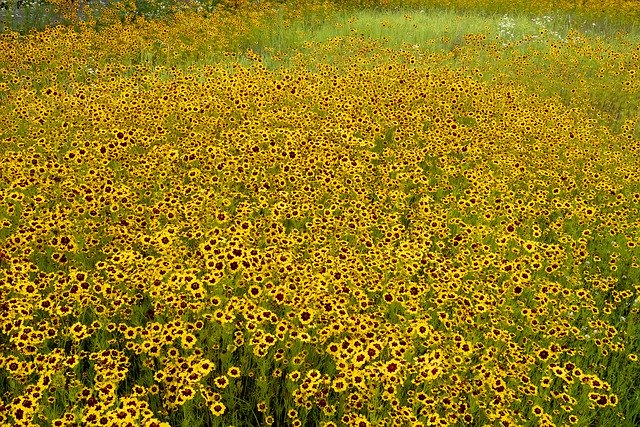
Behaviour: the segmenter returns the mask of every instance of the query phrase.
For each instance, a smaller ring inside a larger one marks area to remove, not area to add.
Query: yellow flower
[[[222,402],[216,402],[211,405],[210,404],[210,409],[215,416],[219,416],[225,413],[226,407]]]
[[[249,288],[248,292],[249,296],[253,298],[257,298],[261,296],[262,290],[259,286],[255,285],[251,285]]]
[[[352,426],[363,427],[367,427],[371,426],[370,422],[364,417],[361,415],[359,415],[354,419],[355,420],[348,425]]]
[[[295,381],[299,380],[301,376],[300,372],[296,370],[289,373],[288,377],[290,380],[295,382]]]
[[[298,316],[299,321],[300,320],[301,324],[306,325],[310,324],[313,320],[313,315],[314,315],[313,311],[307,310],[302,310]]]
[[[196,336],[190,333],[182,333],[181,338],[182,347],[186,349],[190,349],[193,348],[197,341],[197,340]]]
[[[241,369],[235,366],[233,366],[228,369],[227,373],[230,377],[235,378],[239,378],[241,374]]]
[[[79,341],[89,336],[86,326],[80,323],[76,322],[69,328],[69,333],[72,337],[74,340]]]
[[[226,376],[223,375],[215,378],[214,382],[216,386],[217,387],[222,389],[226,388],[229,384],[229,381]]]
[[[154,241],[156,246],[161,249],[170,249],[176,236],[166,230],[164,230],[156,234]]]

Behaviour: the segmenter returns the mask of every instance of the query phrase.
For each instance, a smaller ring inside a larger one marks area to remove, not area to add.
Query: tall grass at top
[[[302,51],[315,44],[321,44],[336,38],[360,37],[375,40],[392,49],[404,49],[417,56],[445,54],[443,61],[434,59],[433,64],[470,70],[477,69],[485,81],[499,80],[516,82],[543,96],[558,96],[568,105],[593,109],[594,119],[599,113],[605,115],[598,121],[611,123],[616,131],[620,131],[625,121],[637,117],[640,100],[633,89],[634,75],[620,76],[611,67],[609,58],[620,52],[629,52],[623,61],[633,61],[634,55],[627,47],[640,43],[640,26],[607,17],[591,21],[580,13],[556,11],[543,16],[520,11],[500,15],[484,12],[459,12],[442,8],[406,9],[392,10],[355,10],[317,15],[307,14],[305,19],[288,16],[280,9],[266,27],[259,26],[246,34],[237,54],[243,57],[243,51],[249,48],[262,57],[265,65],[269,69],[290,64],[295,52]],[[346,52],[337,49],[318,60],[328,63],[337,63]],[[472,35],[483,35],[482,41],[474,41]],[[543,71],[551,69],[555,70],[553,77]],[[634,126],[635,135],[640,135],[640,127]]]

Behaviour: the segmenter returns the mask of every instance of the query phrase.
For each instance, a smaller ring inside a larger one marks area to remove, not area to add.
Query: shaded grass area
[[[134,22],[141,19],[152,20],[170,20],[175,13],[182,10],[196,10],[203,13],[209,13],[219,8],[231,8],[224,1],[216,0],[205,0],[196,2],[189,0],[107,0],[55,1],[36,0],[20,2],[14,1],[6,2],[4,7],[0,9],[0,33],[13,31],[22,34],[28,34],[34,31],[42,31],[49,27],[58,25],[77,26],[78,22],[91,22],[95,29],[108,27],[115,20],[122,22]]]

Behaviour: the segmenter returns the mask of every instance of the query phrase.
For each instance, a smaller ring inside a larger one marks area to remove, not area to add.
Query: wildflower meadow
[[[571,1],[438,0],[374,1],[124,0],[120,1],[6,0],[0,2],[0,426],[280,427],[529,426],[636,427],[640,421],[640,3],[631,0]]]

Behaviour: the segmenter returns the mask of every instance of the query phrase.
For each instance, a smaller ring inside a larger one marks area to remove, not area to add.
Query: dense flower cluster
[[[43,34],[42,45],[7,42],[2,61],[32,69],[20,75],[0,75],[0,142],[3,179],[0,183],[0,319],[2,391],[0,422],[15,426],[46,419],[54,425],[154,426],[169,425],[254,425],[392,426],[411,425],[563,425],[625,418],[620,402],[631,393],[638,369],[639,274],[638,150],[629,130],[615,134],[579,109],[532,94],[518,85],[479,82],[480,70],[451,70],[436,63],[449,55],[385,48],[377,41],[355,36],[308,44],[292,58],[292,67],[269,71],[255,52],[248,52],[249,66],[236,62],[188,67],[84,64],[85,75],[72,58],[54,74],[38,63],[55,54],[50,43],[91,48],[59,29]],[[496,53],[483,35],[468,35],[465,44]],[[125,30],[109,43],[148,43]],[[620,73],[637,73],[637,63],[620,64]],[[15,52],[33,46],[32,64]],[[342,56],[331,65],[322,59]]]

